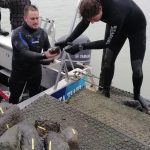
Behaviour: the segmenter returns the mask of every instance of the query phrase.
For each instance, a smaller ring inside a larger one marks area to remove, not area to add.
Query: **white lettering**
[[[68,92],[67,95],[69,97],[70,97],[75,93],[81,89],[83,87],[80,85],[74,89],[73,90]]]
[[[82,89],[82,87],[84,86],[80,85],[78,86],[72,90],[67,93],[67,97],[69,98],[75,93],[81,89]],[[59,97],[59,101],[65,101],[66,99],[65,100],[65,95],[61,96],[63,97]]]
[[[90,58],[90,55],[89,55],[83,54],[85,55],[80,55],[80,58]]]
[[[106,44],[110,44],[111,41],[117,29],[117,26],[111,26],[110,29],[110,34],[107,40]]]
[[[58,99],[60,100],[58,101],[64,101],[65,99],[65,95],[64,95]]]
[[[40,42],[38,41],[32,41],[32,44],[36,44]]]

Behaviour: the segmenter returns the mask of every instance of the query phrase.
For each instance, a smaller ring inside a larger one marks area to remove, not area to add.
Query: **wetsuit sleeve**
[[[43,51],[47,51],[51,46],[49,41],[48,36],[46,32],[44,32],[44,40],[45,38],[44,42]]]
[[[85,20],[83,18],[79,23],[74,30],[67,39],[67,42],[71,42],[81,35],[87,28],[89,25],[91,23]]]
[[[104,44],[107,42],[104,40],[98,40],[100,41],[96,41],[85,43],[82,44],[84,50],[89,49],[100,49],[107,48],[108,45]]]
[[[40,60],[45,58],[44,57],[41,53],[40,53],[32,51],[30,51],[28,44],[23,38],[21,34],[21,32],[16,33],[14,32],[12,36],[12,40],[13,52],[14,54],[13,55],[17,56],[19,60],[24,61],[28,61],[33,62],[40,63]]]
[[[67,39],[67,42],[71,42],[81,35],[88,27],[90,23],[90,22],[83,19],[82,19],[71,34]],[[82,45],[84,50],[85,49],[102,49],[107,47],[106,42],[105,40],[100,40],[96,41],[87,43],[83,43]]]
[[[79,23],[74,30],[67,39],[67,42],[71,42],[81,35],[88,27],[90,23],[90,22],[83,19],[79,22]],[[110,45],[106,45],[106,41],[104,40],[100,40],[96,41],[87,43],[83,43],[82,45],[84,50],[85,49],[102,49],[107,47]]]
[[[5,8],[10,8],[10,0],[0,0],[0,7]]]

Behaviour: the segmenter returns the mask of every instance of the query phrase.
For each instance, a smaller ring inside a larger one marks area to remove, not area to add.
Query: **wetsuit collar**
[[[37,29],[34,29],[28,26],[29,25],[25,22],[23,22],[23,27],[28,30],[28,31],[32,33],[33,32],[37,31]]]

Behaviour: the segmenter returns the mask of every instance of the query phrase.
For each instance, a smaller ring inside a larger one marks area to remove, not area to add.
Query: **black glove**
[[[67,41],[65,40],[57,42],[56,41],[55,46],[61,47],[59,48],[63,49],[66,45],[67,47]]]
[[[80,44],[76,44],[72,46],[68,46],[65,50],[67,52],[71,54],[72,55],[76,54],[77,53],[81,50],[83,50],[83,46]]]

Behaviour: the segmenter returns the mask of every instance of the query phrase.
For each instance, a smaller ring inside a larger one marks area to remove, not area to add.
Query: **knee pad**
[[[140,60],[135,60],[130,63],[132,64],[133,76],[136,78],[141,78],[143,76],[142,69],[142,60],[138,59]]]

